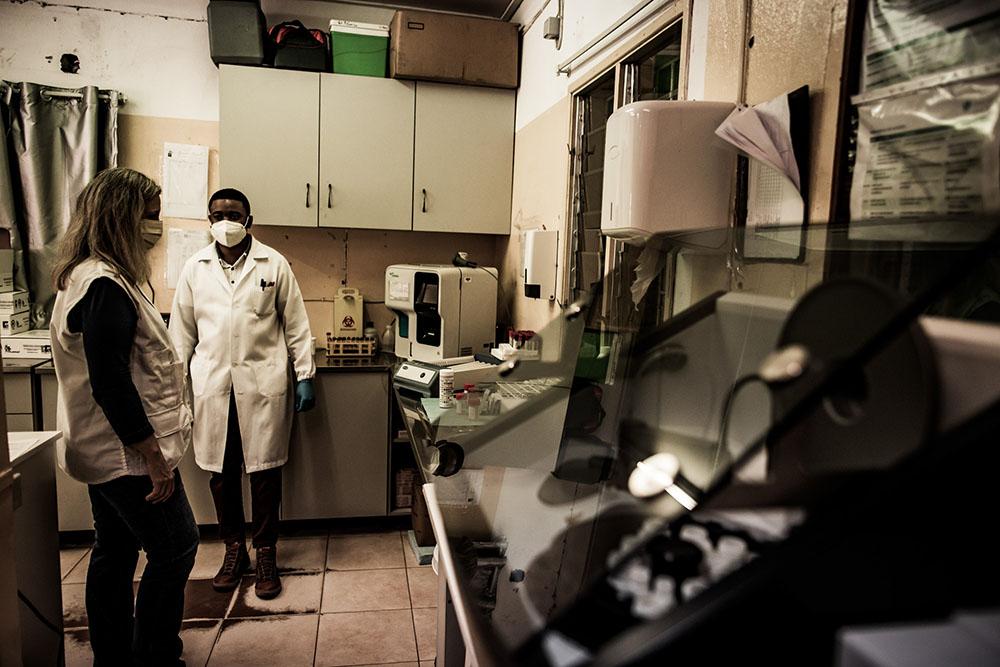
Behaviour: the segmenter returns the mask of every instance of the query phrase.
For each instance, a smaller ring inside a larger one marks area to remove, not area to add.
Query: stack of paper
[[[787,95],[782,95],[770,101],[752,107],[744,106],[736,108],[716,131],[717,136],[731,144],[751,158],[762,162],[784,175],[794,185],[797,190],[801,191],[799,170],[794,154],[790,132],[790,115]]]

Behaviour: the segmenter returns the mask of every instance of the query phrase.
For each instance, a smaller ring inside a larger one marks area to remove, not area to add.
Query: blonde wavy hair
[[[147,203],[161,193],[161,189],[154,181],[143,174],[127,168],[114,168],[101,171],[80,193],[68,228],[60,245],[59,258],[54,271],[54,283],[57,290],[65,290],[73,270],[82,262],[93,257],[111,264],[124,278],[137,285],[149,281],[150,266],[142,239],[140,222]]]

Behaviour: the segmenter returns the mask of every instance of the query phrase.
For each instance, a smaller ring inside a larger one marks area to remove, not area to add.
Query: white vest
[[[51,323],[53,360],[59,385],[58,427],[64,434],[57,447],[57,456],[60,467],[73,478],[89,484],[99,484],[122,476],[148,474],[144,459],[135,449],[123,445],[92,395],[82,333],[72,333],[68,327],[68,315],[86,294],[95,278],[110,278],[124,289],[135,305],[138,319],[131,355],[131,375],[145,411],[169,468],[174,469],[190,445],[192,432],[192,412],[187,403],[184,382],[185,373],[171,342],[167,329],[157,309],[139,289],[118,275],[114,268],[102,261],[91,258],[78,265],[72,272],[66,288],[57,293]]]

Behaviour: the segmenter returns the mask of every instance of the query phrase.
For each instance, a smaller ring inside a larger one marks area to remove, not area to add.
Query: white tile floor
[[[261,601],[253,593],[253,577],[247,577],[237,592],[218,594],[209,583],[222,561],[223,545],[216,541],[202,542],[186,593],[183,633],[184,659],[189,667],[212,667],[266,665],[330,667],[352,665],[433,666],[435,655],[437,578],[429,566],[419,566],[403,534],[395,531],[357,535],[334,535],[281,539],[277,548],[284,591],[273,601]],[[67,667],[92,664],[86,624],[84,593],[89,556],[88,548],[69,548],[61,551]],[[145,562],[141,557],[136,576],[137,582]]]

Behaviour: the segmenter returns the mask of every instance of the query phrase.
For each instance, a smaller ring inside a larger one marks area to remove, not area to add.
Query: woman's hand
[[[134,446],[143,455],[153,487],[151,493],[144,499],[152,504],[161,503],[169,499],[174,491],[174,473],[168,467],[154,434]]]

